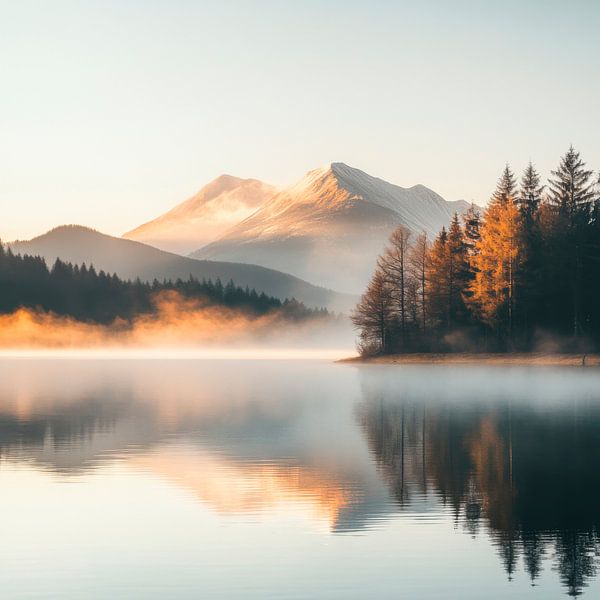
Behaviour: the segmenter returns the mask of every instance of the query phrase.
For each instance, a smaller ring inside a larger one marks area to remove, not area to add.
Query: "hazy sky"
[[[292,182],[309,170],[332,161],[342,161],[403,186],[424,183],[448,199],[486,200],[506,160],[519,171],[531,157],[546,175],[571,142],[594,169],[600,168],[600,2],[595,0],[443,1],[331,1],[41,0],[0,0],[0,235],[6,240],[29,237],[61,223],[82,223],[116,235],[167,210],[222,172],[284,184]]]

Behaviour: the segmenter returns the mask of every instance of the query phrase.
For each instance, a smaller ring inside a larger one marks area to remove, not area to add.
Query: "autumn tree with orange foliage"
[[[552,347],[576,351],[600,349],[600,181],[585,165],[579,154],[571,146],[552,175],[547,192],[534,165],[529,163],[518,186],[510,166],[506,165],[482,217],[473,205],[460,220],[457,214],[429,245],[423,234],[414,238],[404,225],[395,231],[378,264],[377,272],[353,319],[361,334],[361,340],[378,340],[368,348],[377,352],[484,350],[492,351],[533,350],[537,346]]]
[[[504,200],[493,199],[484,214],[483,224],[480,231],[480,238],[476,246],[477,251],[472,258],[472,264],[474,271],[474,278],[469,287],[470,294],[468,301],[475,315],[502,337],[512,338],[516,304],[515,292],[523,258],[521,245],[522,221],[518,207],[513,197],[508,197]]]
[[[444,330],[448,332],[458,325],[465,325],[467,318],[467,310],[465,304],[465,294],[469,280],[468,246],[466,242],[463,228],[456,213],[451,222],[448,233],[444,227],[431,248],[428,275],[431,286],[429,294],[429,311],[436,324]]]

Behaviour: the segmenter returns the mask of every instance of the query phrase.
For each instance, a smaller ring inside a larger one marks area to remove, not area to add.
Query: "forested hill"
[[[123,280],[116,275],[94,270],[94,266],[74,265],[57,259],[50,269],[43,258],[29,255],[15,255],[0,244],[0,314],[10,313],[20,308],[34,309],[72,317],[81,321],[109,324],[116,319],[133,320],[137,315],[151,313],[156,310],[155,299],[160,292],[177,292],[182,298],[198,300],[203,306],[209,305],[237,309],[249,316],[259,316],[277,312],[284,318],[290,320],[303,320],[315,317],[327,317],[326,309],[309,309],[304,304],[293,299],[283,301],[252,289],[238,287],[231,281],[224,286],[221,281],[199,281],[193,278],[150,282]]]
[[[311,307],[324,307],[337,311],[347,311],[355,304],[356,298],[314,285],[285,273],[251,264],[198,260],[172,254],[136,241],[109,236],[89,228],[75,225],[63,225],[28,241],[15,241],[7,244],[14,253],[44,257],[48,266],[52,266],[56,259],[76,265],[94,265],[97,270],[103,270],[107,273],[116,273],[122,280],[134,280],[139,277],[143,282],[152,282],[155,278],[160,281],[167,280],[188,279],[190,275],[200,281],[204,279],[215,282],[219,277],[223,283],[232,280],[238,285],[251,288],[282,300],[293,297]]]
[[[474,207],[461,219],[457,214],[448,228],[432,240],[423,235],[414,237],[406,227],[400,227],[394,232],[368,287],[352,318],[360,333],[360,347],[363,354],[425,351],[532,350],[543,351],[600,349],[600,182],[597,172],[588,169],[577,151],[571,146],[545,186],[532,163],[527,167],[519,184],[509,166],[504,169],[495,191],[482,215]]]

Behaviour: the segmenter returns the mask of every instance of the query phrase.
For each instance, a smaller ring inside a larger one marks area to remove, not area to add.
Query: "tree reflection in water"
[[[256,515],[301,514],[328,534],[366,532],[404,515],[411,524],[432,518],[436,539],[445,539],[448,512],[458,531],[486,538],[496,549],[509,578],[524,569],[534,583],[546,584],[540,573],[555,569],[566,593],[577,597],[596,575],[599,541],[600,372],[592,370],[447,368],[426,366],[352,370],[340,366],[296,363],[225,363],[172,361],[158,363],[107,361],[6,361],[0,364],[0,461],[31,471],[56,473],[67,481],[78,480],[82,490],[96,482],[88,475],[122,464],[128,472],[156,476],[188,492],[216,515],[216,523],[225,515],[254,522]],[[412,555],[411,536],[398,540],[390,527],[388,540]],[[486,583],[486,564],[477,562],[479,582]],[[456,559],[474,560],[469,551]],[[435,565],[422,562],[431,574]],[[378,563],[377,552],[369,558]]]
[[[600,511],[598,504],[600,484],[600,410],[578,414],[576,409],[544,412],[520,406],[516,411],[510,401],[488,405],[394,400],[367,396],[358,408],[357,418],[366,435],[370,449],[397,502],[407,509],[415,499],[433,491],[446,506],[450,506],[458,523],[474,536],[483,528],[495,546],[510,579],[521,561],[534,584],[545,560],[551,561],[569,595],[577,597],[596,574],[600,545],[599,532]]]

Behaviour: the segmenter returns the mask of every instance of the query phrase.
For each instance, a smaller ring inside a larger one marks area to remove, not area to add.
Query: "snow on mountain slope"
[[[425,231],[431,239],[449,222],[455,212],[464,213],[469,205],[465,201],[447,202],[436,193],[422,185],[403,188],[341,163],[332,163],[328,168],[313,170],[296,184],[279,192],[243,221],[229,230],[219,239],[192,253],[192,257],[214,260],[230,260],[255,263],[285,271],[320,285],[325,285],[353,293],[361,293],[374,269],[376,260],[392,230],[402,222],[416,234]]]
[[[186,254],[216,239],[228,229],[248,216],[278,191],[273,186],[254,179],[242,179],[227,175],[222,175],[205,186],[195,195],[159,217],[124,234],[124,238],[143,242],[161,249],[182,254]]]

